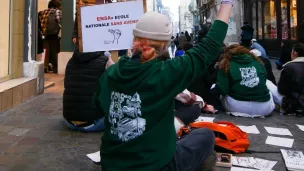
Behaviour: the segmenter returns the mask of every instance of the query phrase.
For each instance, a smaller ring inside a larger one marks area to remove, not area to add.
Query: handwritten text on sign
[[[133,34],[133,30],[138,20],[144,13],[143,8],[143,4],[142,0],[134,1],[107,4],[84,7],[81,8],[82,32],[83,48],[83,52],[108,51],[113,50],[130,49],[132,46]]]

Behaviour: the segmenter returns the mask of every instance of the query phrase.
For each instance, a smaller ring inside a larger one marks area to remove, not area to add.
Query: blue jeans
[[[104,118],[101,118],[101,119],[94,121],[95,122],[91,125],[83,127],[80,127],[73,124],[65,119],[64,120],[65,125],[70,129],[77,131],[86,132],[102,132],[104,129]]]

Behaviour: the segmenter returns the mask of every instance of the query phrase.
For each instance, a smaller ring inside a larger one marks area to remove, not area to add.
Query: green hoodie
[[[227,74],[222,70],[219,71],[217,77],[217,87],[220,92],[223,96],[227,95],[237,100],[244,101],[266,102],[270,100],[270,95],[266,85],[267,74],[266,70],[263,65],[263,64],[256,60],[251,56],[247,54],[237,56],[233,56],[230,62],[229,72]]]
[[[172,160],[176,150],[176,135],[174,125],[174,100],[177,94],[183,91],[190,83],[204,72],[211,63],[219,54],[227,31],[228,25],[221,21],[215,21],[213,27],[209,32],[207,37],[200,43],[186,53],[183,57],[175,58],[171,60],[162,61],[157,58],[145,63],[140,63],[138,60],[127,57],[122,57],[117,64],[111,66],[104,74],[99,83],[100,85],[94,96],[93,101],[96,107],[98,107],[105,116],[105,129],[101,147],[102,165],[107,171],[154,171],[163,167]]]

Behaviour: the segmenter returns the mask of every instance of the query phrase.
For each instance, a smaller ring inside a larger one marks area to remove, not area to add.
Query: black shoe
[[[46,67],[44,70],[44,73],[48,73],[48,69]]]
[[[215,151],[212,151],[210,155],[209,155],[207,159],[204,160],[201,166],[201,170],[199,171],[215,171],[215,167],[216,161],[217,156]]]

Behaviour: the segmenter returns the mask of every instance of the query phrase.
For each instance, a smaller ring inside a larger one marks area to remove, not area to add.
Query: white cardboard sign
[[[132,47],[133,35],[133,29],[138,21],[138,20],[144,13],[143,4],[143,0],[136,0],[138,1],[133,1],[114,3],[82,7],[81,8],[81,16],[82,38],[83,52],[107,51],[116,50],[129,49]]]

